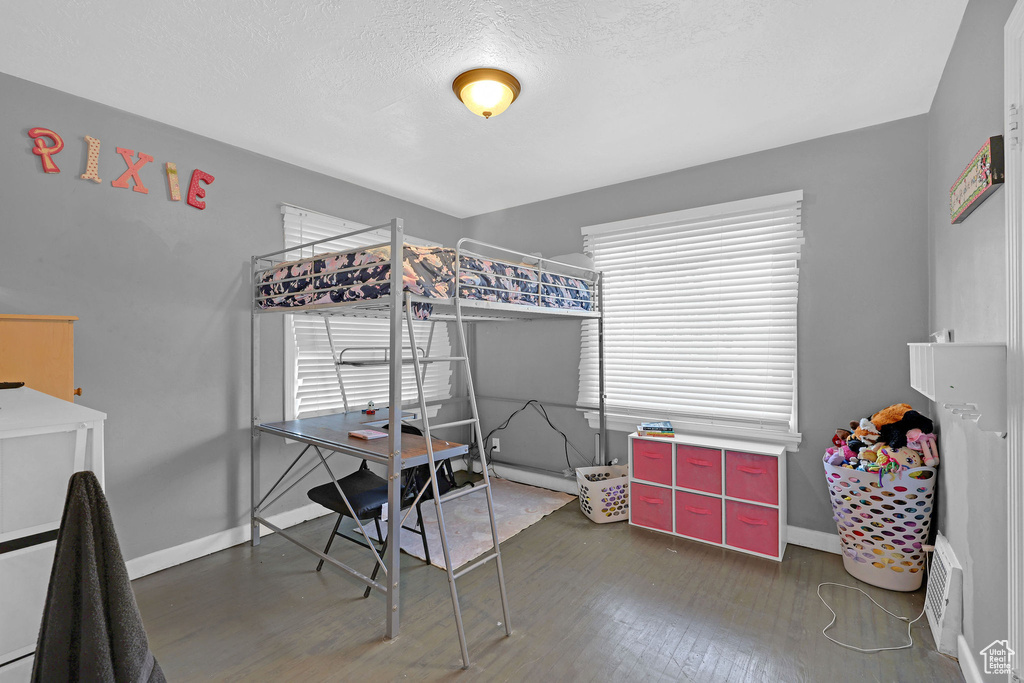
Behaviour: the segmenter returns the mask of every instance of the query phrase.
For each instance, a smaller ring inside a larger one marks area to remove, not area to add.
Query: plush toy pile
[[[933,468],[938,466],[938,454],[932,421],[914,410],[907,404],[898,404],[887,407],[868,418],[850,422],[850,429],[839,428],[832,439],[834,445],[826,450],[823,460],[830,465],[869,472],[878,473],[880,478],[888,472],[894,478],[905,470],[910,470],[924,466]]]

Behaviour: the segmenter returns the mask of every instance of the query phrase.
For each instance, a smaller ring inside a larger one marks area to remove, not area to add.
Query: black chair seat
[[[380,517],[382,507],[387,501],[387,480],[367,469],[363,468],[337,481],[348,500],[359,520]],[[312,501],[344,516],[352,516],[333,483],[327,483],[308,490],[307,495]]]
[[[369,470],[365,459],[357,471],[337,481],[358,519],[373,519],[378,539],[384,538],[380,524],[383,505],[388,501],[387,480]],[[369,548],[365,542],[339,531],[342,519],[352,515],[332,481],[306,491],[308,496],[313,501],[337,513],[338,518],[324,551],[324,555],[329,552],[336,535],[357,544]],[[402,471],[402,482],[401,506],[404,510],[411,505],[418,491],[429,482],[430,474],[429,464]],[[416,533],[421,537],[426,563],[430,564],[430,554],[421,507],[422,503],[433,498],[432,488],[428,486],[416,505],[418,524],[416,528],[403,526],[402,528]],[[449,462],[445,459],[438,470],[438,487],[441,494],[454,487],[454,476]],[[421,435],[420,430],[413,425],[401,424],[402,433]],[[370,578],[374,581],[381,566],[376,563]],[[388,546],[386,537],[378,549],[382,555]],[[315,569],[320,572],[324,562],[322,558]],[[368,596],[371,590],[368,585],[364,592],[364,597]]]

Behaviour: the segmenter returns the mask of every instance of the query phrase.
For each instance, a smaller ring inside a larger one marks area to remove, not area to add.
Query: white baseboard
[[[249,525],[246,524],[126,561],[130,579],[134,579],[214,553],[249,540]],[[564,492],[573,495],[578,495],[577,481],[559,475],[530,469],[497,464],[491,464],[496,475],[516,482]],[[787,543],[841,555],[838,535],[799,527],[787,526]],[[305,506],[271,516],[269,520],[283,529],[331,513],[314,502]],[[261,535],[268,535],[274,532],[266,527],[261,527]],[[460,464],[455,464],[455,469],[465,469]]]
[[[248,541],[250,537],[250,528],[247,524],[212,534],[208,536],[126,561],[129,578],[133,580],[219,551]],[[276,514],[268,517],[269,521],[282,528],[287,528],[330,513],[327,509],[315,503],[311,503],[302,507]],[[274,532],[270,529],[261,525],[261,535],[268,535]]]
[[[818,531],[789,525],[787,529],[787,540],[789,544],[797,545],[835,554],[842,555],[839,534]]]
[[[972,651],[964,636],[960,634],[957,640],[958,659],[961,671],[964,678],[967,683],[984,683],[984,679],[978,667]]]
[[[570,478],[529,468],[511,466],[491,463],[491,468],[495,475],[515,482],[567,493],[571,495],[578,495],[578,488],[575,478]]]

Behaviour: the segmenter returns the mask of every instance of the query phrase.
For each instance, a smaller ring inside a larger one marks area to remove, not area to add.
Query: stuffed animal
[[[908,447],[920,453],[925,466],[930,467],[937,467],[939,460],[937,450],[936,438],[934,434],[928,434],[924,433],[919,429],[912,429],[907,432]]]
[[[845,442],[840,449],[846,461],[856,458],[856,452],[851,449]]]
[[[910,469],[921,467],[923,463],[921,455],[916,451],[908,447],[904,447],[889,452],[889,457],[900,464],[901,468]]]
[[[922,461],[925,466],[933,468],[939,466],[939,459],[935,434],[923,434],[917,439],[917,443],[921,446]]]
[[[880,442],[872,445],[871,447],[863,448],[859,451],[858,456],[861,460],[873,463],[877,461],[879,450],[886,445]]]
[[[847,440],[851,434],[850,430],[844,428],[840,428],[836,430],[831,442],[838,448],[842,447],[842,446]]]
[[[879,439],[879,432],[875,424],[874,424],[866,418],[862,418],[859,422],[851,421],[850,424],[853,431],[847,441],[854,440],[859,441],[867,446],[874,444]]]
[[[911,406],[904,403],[892,405],[872,415],[870,421],[879,429],[886,425],[892,424],[902,419],[906,412],[912,410]]]
[[[897,449],[904,447],[908,444],[908,433],[915,430],[919,430],[923,433],[931,433],[933,429],[933,421],[914,410],[908,410],[903,415],[900,420],[880,427],[880,440]]]
[[[825,451],[824,461],[830,465],[835,466],[841,466],[847,461],[842,450],[834,447],[830,447]]]

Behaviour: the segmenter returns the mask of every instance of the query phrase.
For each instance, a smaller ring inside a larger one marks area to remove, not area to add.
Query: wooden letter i
[[[166,162],[166,171],[169,189],[170,197],[172,201],[180,201],[181,197],[176,164],[172,162]]]
[[[86,173],[80,175],[81,179],[91,180],[96,183],[102,182],[98,175],[98,161],[101,144],[99,140],[87,135],[84,138],[88,145],[88,149]]]

